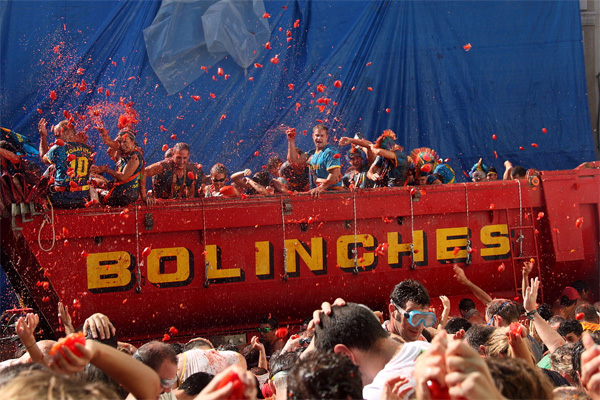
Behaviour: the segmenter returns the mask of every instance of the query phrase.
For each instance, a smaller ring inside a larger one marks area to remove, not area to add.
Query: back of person
[[[246,361],[241,354],[233,351],[218,351],[213,349],[209,350],[201,349],[193,349],[184,352],[178,355],[178,381],[183,382],[191,375],[198,372],[204,372],[210,374],[215,375],[222,371],[231,365],[238,364],[247,369]]]
[[[93,163],[92,150],[88,145],[82,143],[72,142],[66,142],[63,146],[53,145],[47,153],[47,158],[55,167],[54,183],[50,189],[50,198],[53,204],[58,207],[71,208],[83,207],[89,195],[89,183],[90,167]]]

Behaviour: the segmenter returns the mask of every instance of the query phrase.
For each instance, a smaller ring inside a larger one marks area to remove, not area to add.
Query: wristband
[[[526,316],[529,320],[533,320],[534,319],[534,315],[538,312],[537,309],[534,309],[525,313]]]
[[[26,349],[29,349],[37,344],[37,342],[34,342],[33,344],[29,346],[25,346]]]

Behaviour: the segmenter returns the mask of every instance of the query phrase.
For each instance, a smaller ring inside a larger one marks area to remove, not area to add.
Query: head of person
[[[46,368],[40,369],[33,369],[21,372],[0,388],[3,398],[14,400],[45,399],[90,399],[109,400],[119,398],[119,395],[103,384],[97,383],[87,383],[69,376],[60,375]]]
[[[520,166],[514,166],[511,171],[511,177],[513,180],[516,179],[525,179],[526,177],[526,171],[524,167]]]
[[[557,330],[561,323],[565,321],[565,318],[559,315],[553,315],[548,321],[549,325],[555,330]]]
[[[389,335],[382,327],[379,320],[369,308],[361,304],[348,303],[344,306],[333,306],[330,315],[321,315],[321,323],[315,327],[315,334],[313,339],[314,347],[317,352],[332,352],[346,355],[359,367],[364,385],[371,383],[377,372],[369,369],[365,365],[364,361],[372,358],[379,351],[380,341],[389,339]]]
[[[276,319],[270,316],[264,317],[259,320],[259,326],[258,330],[262,339],[266,340],[267,342],[271,343],[277,340],[275,333],[278,327],[278,323]]]
[[[164,160],[170,159],[173,155],[173,148],[170,148],[166,150],[164,154]]]
[[[391,294],[390,302],[388,309],[390,316],[390,331],[399,335],[406,341],[415,341],[419,339],[425,327],[431,327],[436,323],[435,314],[429,312],[430,301],[430,297],[427,290],[421,282],[410,279],[401,282],[395,286]]]
[[[555,349],[556,350],[550,354],[551,369],[557,372],[575,386],[579,386],[579,378],[573,368],[572,359],[576,343],[567,343]]]
[[[265,187],[269,186],[271,178],[269,172],[265,170],[262,170],[257,172],[253,175],[252,180],[256,183]]]
[[[190,149],[188,144],[184,143],[177,143],[173,148],[173,156],[172,156],[174,163],[176,169],[181,170],[185,168],[188,163],[190,155]]]
[[[143,345],[134,353],[133,357],[150,367],[159,375],[161,390],[161,394],[170,392],[173,388],[177,381],[177,356],[172,347],[165,343],[156,341],[152,341]]]
[[[485,345],[485,356],[490,357],[508,357],[515,358],[515,354],[513,348],[510,346],[508,333],[509,327],[500,327],[502,328],[497,328],[492,332]],[[527,345],[528,352],[533,362],[534,358],[531,349],[531,345],[528,339],[523,342]]]
[[[357,365],[352,362],[346,355],[326,352],[318,353],[313,352],[307,357],[299,361],[290,372],[288,378],[288,387],[289,399],[362,399],[362,384],[360,372]]]
[[[469,173],[469,174],[471,178],[472,182],[478,182],[485,181],[487,178],[488,169],[486,165],[482,163],[482,159],[478,159],[480,160],[475,164],[474,164]]]
[[[355,146],[352,146],[348,152],[347,156],[350,164],[354,170],[359,171],[362,169],[366,162],[366,156],[362,150]]]
[[[56,138],[60,138],[65,141],[75,141],[76,132],[74,127],[72,123],[68,120],[61,120],[58,124],[54,126],[54,130],[53,131]]]
[[[275,176],[280,176],[279,171],[283,163],[282,159],[277,156],[273,156],[268,159],[266,166],[267,171],[272,175]]]
[[[538,313],[545,321],[548,321],[553,317],[554,313],[552,307],[553,306],[548,303],[542,303],[537,307]]]
[[[466,332],[470,329],[472,325],[467,319],[459,317],[455,317],[448,320],[444,329],[450,334],[454,334],[458,332],[462,329]]]
[[[321,150],[328,144],[329,134],[328,136],[329,128],[323,124],[319,124],[313,127],[313,133],[312,137],[315,145],[316,150]]]
[[[118,134],[116,140],[119,145],[119,149],[122,154],[129,154],[135,149],[136,145],[135,138],[136,140],[136,133],[128,127],[124,127]]]
[[[195,398],[210,382],[214,377],[214,375],[208,373],[202,372],[198,372],[189,376],[177,389],[173,390],[173,393],[178,400],[191,400]]]
[[[208,339],[200,337],[196,338],[194,338],[189,341],[184,346],[183,350],[186,351],[194,349],[210,350],[214,348],[213,344]]]
[[[491,326],[479,324],[475,324],[468,330],[466,332],[464,339],[470,346],[476,350],[479,354],[484,355],[485,353],[486,344],[492,334],[496,328]]]
[[[551,383],[545,375],[541,372],[539,368],[529,364],[524,360],[517,358],[506,359],[500,358],[484,358],[497,388],[499,388],[504,398],[511,399],[545,399],[549,400],[553,399],[552,391],[553,387]]]
[[[498,174],[496,168],[492,166],[491,165],[488,169],[486,179],[489,181],[497,181],[498,179]]]
[[[227,179],[227,169],[222,163],[217,163],[211,168],[210,173],[210,178],[213,186],[216,191],[220,190],[224,186]]]
[[[468,298],[462,298],[459,302],[458,308],[460,313],[462,317],[467,318],[466,316],[467,312],[473,309],[477,309],[475,303],[472,299]]]
[[[250,369],[258,366],[259,361],[259,357],[260,355],[258,350],[254,348],[251,344],[249,344],[243,348],[241,353],[244,358],[245,358],[248,369]]]
[[[582,280],[578,280],[574,282],[573,282],[571,286],[572,287],[577,290],[580,299],[587,300],[589,296],[588,286],[586,282]]]
[[[278,355],[270,360],[269,367],[269,384],[273,393],[280,395],[278,397],[287,392],[287,387],[288,375],[290,371],[298,361],[299,357],[295,352],[287,352]]]
[[[560,305],[564,307],[568,307],[572,306],[576,303],[579,298],[579,294],[576,289],[572,288],[574,287],[566,286],[561,293],[559,300]]]
[[[421,172],[417,179],[418,185],[421,186],[426,185],[428,180],[429,175],[427,173]]]
[[[10,151],[16,154],[18,151],[9,141],[3,140],[1,141],[0,142],[0,148]]]
[[[396,139],[397,139],[396,135],[393,131],[388,129],[389,130],[384,130],[383,134],[378,137],[375,143],[375,147],[387,150],[394,150],[396,147]]]
[[[560,323],[559,327],[557,328],[557,332],[564,338],[566,342],[570,343],[574,343],[578,341],[583,333],[583,328],[580,322],[574,319],[568,319]]]
[[[487,305],[486,312],[486,321],[491,325],[498,327],[508,326],[513,322],[517,322],[520,314],[518,307],[515,302],[507,299],[494,299]]]
[[[586,322],[596,324],[600,324],[600,319],[596,310],[593,306],[589,304],[584,303],[580,305],[575,309],[575,315],[583,314],[583,319],[580,320]]]

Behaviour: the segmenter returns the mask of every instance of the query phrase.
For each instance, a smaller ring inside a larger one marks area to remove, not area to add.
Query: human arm
[[[440,323],[437,329],[440,330],[440,329],[444,329],[448,320],[449,315],[450,311],[450,301],[447,296],[441,295],[443,296],[439,296],[443,306],[443,309],[442,314],[440,319]]]
[[[331,186],[337,183],[341,178],[341,167],[333,167],[328,170],[329,173],[326,180],[320,182],[319,186],[309,191],[310,195],[316,198],[318,198],[321,193]]]
[[[287,130],[286,129],[286,133],[288,141],[288,148],[287,159],[289,163],[296,167],[301,166],[303,167],[307,159],[304,155],[300,155],[295,145],[295,140],[296,132],[295,128],[291,128]]]
[[[392,160],[396,160],[396,154],[392,151],[381,148],[376,148],[375,145],[371,145],[370,148],[372,152],[375,156],[381,156],[388,159]]]
[[[102,340],[107,339],[116,334],[116,329],[112,323],[107,316],[101,313],[95,313],[86,319],[84,323],[83,330],[85,334],[89,328],[92,335],[92,338],[96,339],[100,338]]]
[[[6,149],[0,148],[0,157],[4,158],[11,162],[13,164],[18,164],[20,161],[20,157],[16,154]]]
[[[529,261],[525,261],[522,268],[522,293],[525,293],[524,292],[529,285],[529,275],[531,272],[533,268],[533,262]]]
[[[39,317],[37,314],[29,313],[25,317],[21,317],[17,320],[16,327],[16,331],[21,342],[29,354],[33,362],[41,362],[44,358],[43,354],[37,344],[35,337],[35,330],[39,322]]]
[[[251,344],[253,348],[259,352],[259,356],[258,367],[261,367],[267,370],[269,369],[268,366],[268,362],[266,356],[266,351],[264,346],[259,340],[257,336],[253,336],[251,340]]]
[[[477,298],[485,305],[489,304],[492,300],[491,296],[482,289],[473,283],[467,278],[465,273],[463,269],[459,265],[455,264],[453,268],[455,273],[454,277],[456,278],[458,282],[468,287]]]
[[[507,160],[504,163],[505,171],[503,175],[503,180],[511,180],[511,173],[513,166],[511,162]]]
[[[144,168],[143,172],[145,177],[147,178],[155,176],[160,174],[164,172],[165,170],[164,165],[164,161],[161,161],[154,163]]]
[[[252,172],[251,171],[250,169],[244,169],[246,170],[236,172],[231,175],[230,178],[236,185],[245,189],[249,189],[250,187],[245,178],[245,177],[250,176]]]
[[[61,321],[62,321],[64,328],[66,336],[67,335],[75,332],[75,330],[72,324],[72,320],[70,315],[69,313],[68,306],[65,306],[62,302],[58,302],[58,316]]]
[[[342,146],[350,144],[352,144],[356,146],[360,146],[362,147],[369,148],[373,143],[365,139],[358,139],[346,137],[341,137],[338,142],[339,145]]]
[[[119,144],[115,141],[111,139],[109,135],[108,130],[104,128],[105,127],[100,124],[94,127],[100,134],[104,143],[110,148],[117,149],[119,149]]]
[[[115,171],[105,166],[104,165],[102,173],[106,173],[111,176],[116,180],[120,182],[127,181],[135,172],[140,164],[140,160],[138,156],[134,154],[129,160],[125,168],[122,172]]]
[[[44,158],[45,154],[48,152],[49,148],[47,141],[47,130],[46,126],[47,124],[46,120],[43,118],[39,120],[38,126],[38,130],[40,134],[39,154],[40,158],[45,163]]]
[[[81,371],[89,362],[105,372],[122,386],[137,399],[155,399],[160,393],[160,380],[158,374],[152,369],[143,363],[112,347],[93,340],[86,340],[85,346],[76,342],[75,347],[81,352],[82,356],[78,357],[65,346],[61,347],[64,357],[60,351],[56,353],[51,363],[51,368],[60,373],[72,374]]]
[[[560,334],[551,327],[539,314],[536,309],[537,294],[540,282],[537,277],[535,279],[531,279],[531,285],[524,291],[524,300],[523,304],[525,309],[534,325],[537,333],[542,341],[547,347],[551,353],[559,347],[566,343]]]
[[[600,400],[600,347],[595,344],[591,336],[588,332],[584,332],[582,338],[582,342],[586,350],[581,354],[581,384],[586,390],[588,395],[594,400]]]
[[[377,165],[376,163],[372,163],[367,173],[367,177],[373,181],[379,181],[381,178],[380,174],[382,169],[381,166]]]

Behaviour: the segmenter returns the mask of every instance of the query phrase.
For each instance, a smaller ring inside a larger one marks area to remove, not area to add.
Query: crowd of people
[[[373,311],[364,305],[337,299],[331,304],[325,301],[301,326],[281,327],[271,315],[257,322],[257,332],[244,346],[224,345],[215,348],[207,338],[195,337],[182,344],[170,339],[145,343],[138,348],[118,340],[116,328],[106,315],[97,313],[86,319],[79,334],[75,332],[68,308],[59,303],[58,312],[68,339],[36,341],[37,315],[30,313],[19,318],[14,327],[22,345],[13,358],[0,362],[0,397],[8,399],[88,399],[245,399],[268,398],[277,400],[292,399],[600,399],[600,302],[593,304],[586,283],[580,280],[565,288],[554,304],[538,304],[539,279],[529,279],[533,264],[525,262],[522,269],[523,301],[492,297],[470,281],[461,266],[454,265],[456,282],[468,289],[458,305],[458,315],[453,315],[449,297],[440,296],[443,309],[438,315],[432,307],[429,292],[423,283],[412,279],[402,281],[394,287],[385,309]],[[476,301],[486,308],[481,314]]]
[[[8,141],[0,141],[1,176],[8,176],[1,200],[3,210],[9,208],[9,204],[25,201],[23,191],[13,187],[26,185],[40,189],[37,198],[43,199],[46,192],[52,205],[59,208],[76,208],[97,205],[123,207],[140,199],[150,206],[158,199],[185,199],[201,197],[244,197],[252,195],[286,194],[296,192],[308,192],[316,198],[324,191],[363,189],[412,185],[429,185],[455,183],[455,173],[448,163],[438,157],[435,151],[426,147],[414,149],[409,155],[396,141],[396,134],[388,129],[373,142],[365,139],[358,133],[353,137],[330,138],[328,127],[321,124],[314,126],[312,134],[314,148],[305,152],[295,146],[296,129],[287,129],[288,149],[286,161],[277,156],[270,157],[263,168],[255,173],[248,169],[230,174],[226,166],[221,163],[214,164],[206,175],[201,165],[190,161],[191,151],[187,143],[178,143],[171,148],[165,148],[164,160],[146,166],[143,150],[136,139],[135,123],[123,123],[115,138],[111,138],[107,129],[101,124],[95,127],[107,147],[106,152],[115,163],[115,167],[95,164],[96,151],[87,144],[88,138],[86,132],[76,132],[72,117],[53,126],[54,142],[49,146],[47,122],[43,117],[37,126],[40,134],[39,155],[42,162],[49,166],[43,175],[39,169],[31,174],[33,163],[23,160],[15,146]],[[498,180],[496,168],[486,166],[480,158],[467,175],[474,182]],[[506,161],[504,179],[525,179],[526,169]],[[349,165],[342,173],[342,153]],[[341,153],[332,143],[335,140],[340,148],[350,147]],[[147,190],[147,178],[152,179],[152,190]]]

